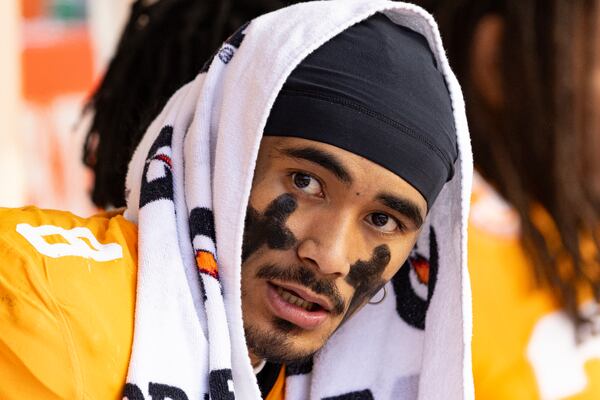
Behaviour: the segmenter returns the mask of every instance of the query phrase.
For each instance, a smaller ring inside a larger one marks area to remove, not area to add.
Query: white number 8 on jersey
[[[44,225],[35,227],[25,223],[21,223],[16,226],[16,231],[24,237],[40,253],[53,258],[58,258],[68,256],[77,256],[92,259],[96,261],[110,261],[122,258],[122,247],[116,243],[101,244],[87,227],[78,227],[67,230],[63,228],[51,225]],[[43,238],[50,235],[59,235],[68,243],[49,243]]]

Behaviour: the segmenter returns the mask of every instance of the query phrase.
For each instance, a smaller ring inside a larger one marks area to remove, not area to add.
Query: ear
[[[487,105],[493,109],[498,109],[502,107],[504,96],[504,92],[502,87],[501,72],[502,61],[501,46],[503,38],[504,26],[504,21],[500,16],[493,14],[489,14],[480,19],[474,31],[471,47],[470,64],[470,69],[474,88],[479,96]]]

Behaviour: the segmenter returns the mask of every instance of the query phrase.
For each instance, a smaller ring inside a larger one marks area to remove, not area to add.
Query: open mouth
[[[277,293],[287,302],[293,305],[299,306],[299,307],[303,308],[308,311],[314,311],[323,310],[323,308],[318,304],[310,302],[305,300],[298,294],[288,289],[284,289],[279,286],[275,286]]]
[[[320,297],[309,291],[302,288],[296,288],[295,285],[281,284],[276,284],[272,282],[267,282],[267,300],[274,315],[304,329],[309,330],[315,329],[326,321],[332,314],[327,310],[330,309],[328,302]]]

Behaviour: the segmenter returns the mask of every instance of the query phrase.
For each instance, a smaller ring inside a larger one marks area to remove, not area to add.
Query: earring
[[[383,290],[383,295],[381,299],[375,302],[369,301],[368,304],[373,305],[377,305],[383,302],[386,297],[387,293],[386,287],[384,285]]]

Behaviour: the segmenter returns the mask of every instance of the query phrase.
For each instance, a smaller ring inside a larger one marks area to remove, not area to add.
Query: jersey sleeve
[[[68,213],[50,212],[32,208],[14,210],[0,209],[0,399],[65,399],[118,398],[125,379],[132,337],[135,293],[135,229],[123,221],[102,217],[82,219]]]

